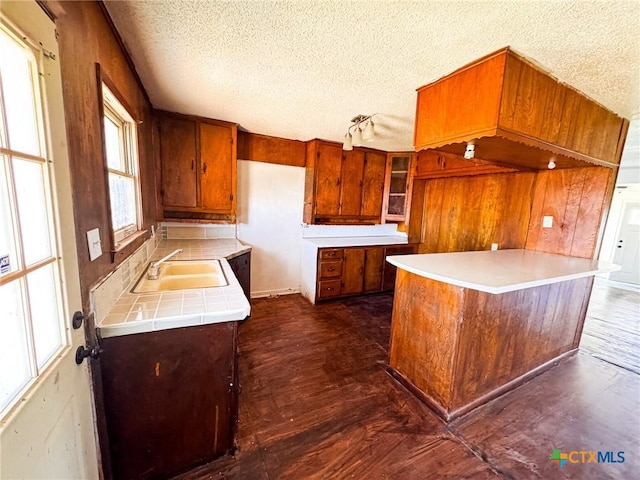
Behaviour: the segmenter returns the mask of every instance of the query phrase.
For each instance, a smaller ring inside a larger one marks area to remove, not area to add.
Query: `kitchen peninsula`
[[[560,359],[575,352],[579,344],[594,274],[616,270],[614,265],[591,259],[566,256],[521,249],[492,251],[479,251],[393,256],[386,259],[398,268],[391,332],[390,372],[446,421],[450,421],[478,406],[514,388],[547,369]]]

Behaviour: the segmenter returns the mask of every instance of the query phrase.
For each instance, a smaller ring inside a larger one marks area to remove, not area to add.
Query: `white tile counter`
[[[575,279],[620,269],[619,266],[597,260],[566,256],[521,249],[514,250],[480,251],[408,255],[387,257],[387,261],[399,268],[424,277],[458,286],[494,294],[498,294]]]
[[[219,259],[229,285],[222,287],[205,288],[137,294],[130,292],[139,277],[134,279],[97,326],[101,337],[107,337],[155,331],[173,328],[243,320],[250,314],[250,305],[227,260],[250,251],[252,249],[235,239],[218,239],[202,240],[182,239],[180,240],[163,240],[152,255],[151,260],[156,260],[181,247],[184,251],[174,256],[171,260]]]

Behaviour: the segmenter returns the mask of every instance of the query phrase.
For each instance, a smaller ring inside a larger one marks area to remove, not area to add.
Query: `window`
[[[51,160],[48,156],[38,69],[41,52],[34,50],[4,26],[0,24],[0,305],[2,309],[0,316],[0,412],[9,407],[46,367],[56,355],[68,342],[65,332],[60,275],[51,190]]]
[[[111,211],[111,216],[115,247],[118,248],[123,240],[134,234],[140,229],[141,221],[140,194],[138,171],[137,139],[136,124],[131,116],[105,84],[102,83],[104,116],[104,139],[107,164]]]

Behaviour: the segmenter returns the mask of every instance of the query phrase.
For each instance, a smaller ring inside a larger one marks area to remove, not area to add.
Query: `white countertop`
[[[424,277],[458,286],[495,294],[503,293],[575,279],[620,269],[618,265],[591,259],[579,258],[520,249],[508,250],[460,252],[395,256],[387,256],[387,261],[399,268]]]
[[[152,260],[156,260],[181,247],[183,252],[174,256],[173,260],[219,259],[228,282],[229,286],[136,294],[129,292],[138,280],[138,276],[119,298],[102,321],[97,326],[100,334],[103,338],[137,333],[142,333],[175,328],[223,322],[244,320],[250,314],[250,305],[226,258],[230,259],[252,250],[235,239],[213,239],[209,240],[163,240],[152,256]]]
[[[320,248],[365,246],[376,245],[385,245],[406,244],[408,243],[408,239],[406,235],[388,235],[384,236],[364,236],[342,237],[315,237],[303,238],[307,241]]]

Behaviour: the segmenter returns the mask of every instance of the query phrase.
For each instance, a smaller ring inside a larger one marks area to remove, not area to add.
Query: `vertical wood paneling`
[[[464,296],[462,288],[420,277],[399,269],[397,277],[393,311],[390,353],[390,366],[403,374],[419,389],[439,404],[448,406],[450,404],[455,350]]]
[[[430,253],[489,249],[492,243],[498,243],[499,248],[524,248],[552,253],[590,258],[594,255],[607,198],[609,183],[615,172],[603,166],[548,171],[501,174],[421,180],[415,182],[410,223],[410,235],[421,222],[418,253]],[[543,216],[553,216],[552,228],[542,228]]]
[[[582,307],[591,287],[592,277],[585,278],[521,290],[498,295],[466,289],[464,295],[464,313],[457,346],[458,355],[453,380],[453,396],[449,409],[454,410],[459,409],[560,355],[573,349],[575,333],[582,328],[586,310]]]
[[[113,246],[109,244],[111,224],[108,207],[109,194],[106,188],[105,160],[102,144],[100,110],[99,106],[100,90],[96,76],[96,63],[100,63],[100,71],[108,78],[123,101],[131,110],[131,115],[139,123],[137,129],[144,228],[149,229],[157,220],[156,166],[153,153],[152,134],[153,123],[150,104],[120,44],[98,2],[67,2],[49,1],[46,7],[56,15],[56,30],[58,37],[68,146],[73,188],[74,217],[77,240],[77,253],[84,312],[89,312],[89,288],[116,268],[109,253]],[[100,228],[104,254],[94,261],[90,261],[86,244],[86,232],[96,227]],[[146,238],[140,238],[125,249],[116,261],[121,261],[137,248]]]
[[[593,257],[597,243],[603,219],[604,209],[608,208],[608,204],[611,200],[611,193],[608,188],[608,182],[614,180],[615,173],[612,169],[597,168],[593,169],[585,169],[585,181],[576,220],[576,234],[569,250],[565,250],[568,255],[583,257]]]
[[[415,183],[410,230],[417,221],[418,214],[423,218],[420,238],[419,253],[430,253],[489,249],[492,243],[498,243],[500,248],[524,248],[527,232],[528,221],[531,209],[531,196],[535,175],[531,173],[519,173],[447,178],[424,180],[424,189],[419,181]],[[422,202],[415,198],[422,194]]]
[[[589,258],[593,257],[598,239],[599,229],[608,195],[608,183],[613,170],[601,167],[581,168],[538,172],[533,195],[532,211],[527,236],[526,249]],[[553,216],[553,226],[549,228],[542,228],[542,216]]]

